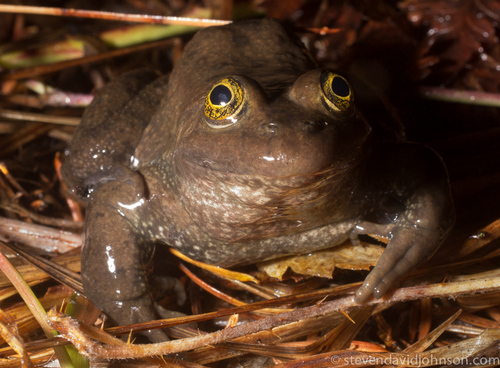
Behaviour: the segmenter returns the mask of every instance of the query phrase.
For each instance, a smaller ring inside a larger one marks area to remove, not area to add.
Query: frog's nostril
[[[275,122],[269,122],[263,125],[263,126],[266,131],[270,133],[275,133],[277,132],[279,128],[279,124],[278,124]]]
[[[321,131],[326,127],[326,123],[318,121],[312,121],[308,120],[310,121],[305,121],[301,124],[302,128],[308,132],[312,133]]]

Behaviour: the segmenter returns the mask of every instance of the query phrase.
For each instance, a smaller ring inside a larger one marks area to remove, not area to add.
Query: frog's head
[[[195,222],[214,237],[229,240],[269,237],[319,226],[352,216],[348,207],[365,142],[371,129],[355,108],[353,92],[347,80],[337,74],[319,69],[301,43],[287,33],[277,21],[268,19],[240,22],[222,27],[210,27],[199,32],[185,49],[170,77],[169,90],[161,110],[149,131],[148,141],[156,141],[163,152],[163,161],[174,168],[175,186],[186,210]]]
[[[173,159],[177,182],[185,207],[195,221],[214,236],[228,240],[266,237],[300,231],[334,221],[340,221],[347,213],[353,184],[362,155],[364,144],[371,130],[355,108],[353,93],[346,79],[332,72],[315,69],[302,74],[293,84],[280,90],[265,88],[259,82],[246,76],[232,75],[215,78],[202,97],[187,110],[180,125]]]
[[[278,178],[315,175],[349,163],[359,155],[360,149],[370,133],[370,128],[355,108],[353,93],[347,80],[338,74],[316,69],[301,75],[291,86],[271,95],[269,89],[264,89],[257,81],[245,76],[232,75],[216,79],[199,100],[185,112],[177,138],[176,152],[185,160],[204,168],[227,173]]]

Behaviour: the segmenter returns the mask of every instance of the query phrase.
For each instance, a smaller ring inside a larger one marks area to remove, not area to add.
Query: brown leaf
[[[281,279],[287,270],[289,268],[297,274],[320,277],[332,278],[332,274],[336,266],[343,269],[360,270],[369,270],[371,266],[374,266],[385,248],[381,246],[364,243],[360,245],[353,245],[349,242],[342,245],[306,255],[288,257],[262,262],[257,265],[260,270],[267,273],[271,277]]]
[[[490,49],[499,42],[495,32],[495,27],[500,16],[500,9],[498,2],[486,0],[473,1],[469,0],[465,1],[425,0],[407,0],[398,5],[408,13],[408,18],[415,26],[424,28],[426,33],[421,45],[420,52],[422,57],[433,55],[439,57],[440,62],[435,66],[436,73],[440,74],[442,81],[455,76],[464,69],[467,63],[472,62],[474,58]],[[421,74],[429,73],[425,70]]]

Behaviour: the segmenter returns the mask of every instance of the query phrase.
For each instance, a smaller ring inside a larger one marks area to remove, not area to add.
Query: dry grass
[[[2,246],[46,310],[55,307],[48,318],[63,337],[46,338],[29,307],[6,278],[0,278],[0,337],[4,343],[0,351],[0,367],[41,366],[54,357],[52,348],[72,342],[82,354],[92,356],[92,366],[109,366],[108,359],[150,357],[120,362],[120,366],[177,366],[181,367],[228,366],[237,362],[259,366],[316,367],[388,365],[400,366],[499,365],[498,352],[500,337],[500,270],[498,266],[500,227],[500,160],[498,112],[495,108],[440,102],[400,101],[390,91],[376,103],[384,106],[396,122],[410,120],[409,135],[432,145],[443,157],[449,168],[457,212],[457,223],[451,235],[431,261],[419,267],[384,298],[358,306],[351,298],[363,275],[358,271],[335,270],[332,279],[307,278],[294,275],[298,282],[265,280],[259,285],[211,275],[192,265],[179,265],[179,274],[189,293],[189,304],[182,309],[190,315],[133,327],[134,332],[159,326],[167,328],[172,341],[157,345],[129,344],[108,334],[127,335],[131,327],[100,329],[99,313],[59,281],[80,292],[78,248],[84,210],[68,197],[58,174],[58,155],[65,149],[92,91],[123,70],[146,65],[165,72],[182,49],[182,41],[160,40],[114,49],[104,39],[117,25],[89,20],[74,20],[0,13],[0,57],[16,50],[32,50],[16,57],[19,66],[10,69],[3,65],[0,74],[0,159],[2,163],[0,178],[0,240],[28,251],[24,256],[46,272],[38,270]],[[336,33],[301,33],[324,65],[345,67],[345,60],[356,63],[360,57],[373,61],[378,49],[383,62],[390,47],[401,49],[401,44],[427,44],[408,29],[401,12],[378,1],[371,11],[351,5],[289,0],[280,2],[235,2],[234,7],[248,14],[257,8],[282,19],[293,19],[297,27],[321,29],[325,25],[344,29]],[[493,77],[483,78],[490,69],[461,52],[457,58],[468,72],[433,69],[426,61],[441,61],[450,54],[424,48],[408,54],[418,60],[420,86],[447,78],[446,88],[474,86],[496,99]],[[190,14],[196,10],[180,0],[167,2],[128,1],[123,12]],[[488,38],[483,45],[490,62],[499,46]],[[233,4],[220,0],[220,18]],[[50,59],[46,64],[27,64],[43,57]],[[256,277],[263,276],[254,268],[244,269]],[[175,307],[174,299],[162,300],[167,307]],[[470,45],[453,34],[457,45]],[[80,322],[60,314],[63,309]],[[368,41],[370,50],[360,56]]]

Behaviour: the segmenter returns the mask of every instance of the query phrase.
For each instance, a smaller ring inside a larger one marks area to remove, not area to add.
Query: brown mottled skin
[[[199,261],[224,266],[255,262],[283,255],[308,252],[328,247],[365,233],[382,235],[390,239],[386,250],[357,293],[356,300],[361,303],[372,294],[379,298],[410,269],[433,254],[451,227],[453,214],[446,171],[439,157],[430,149],[418,144],[373,142],[370,127],[354,106],[348,111],[335,111],[327,106],[320,84],[320,73],[300,43],[286,33],[278,22],[268,19],[243,22],[200,30],[189,44],[169,77],[159,77],[147,70],[135,71],[122,76],[101,90],[87,111],[75,135],[62,171],[70,186],[79,191],[88,190],[82,266],[83,285],[89,298],[119,324],[128,324],[155,319],[154,305],[147,287],[155,244],[166,244]],[[209,125],[204,110],[206,96],[217,81],[225,77],[234,77],[244,89],[243,106],[227,127],[216,129]],[[156,331],[150,339],[161,340],[167,337]]]

